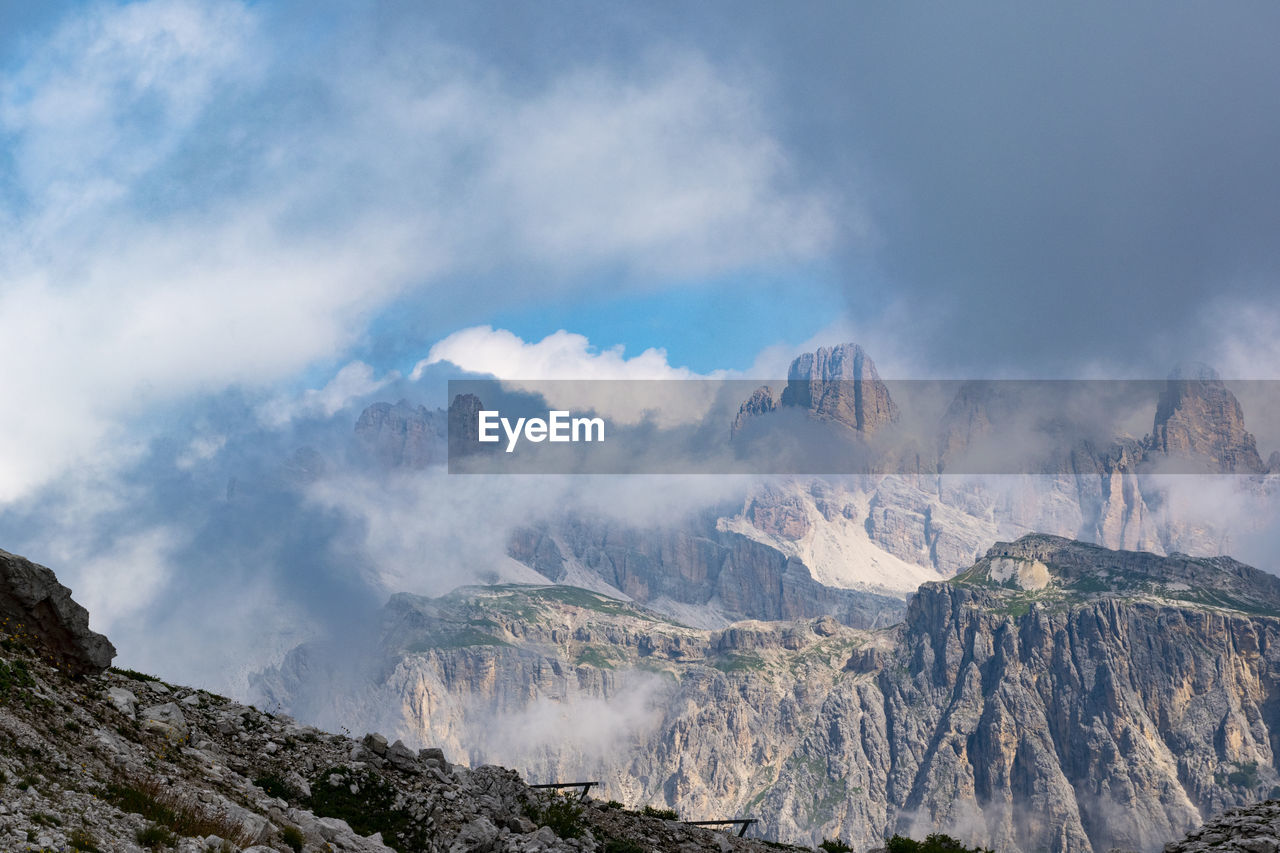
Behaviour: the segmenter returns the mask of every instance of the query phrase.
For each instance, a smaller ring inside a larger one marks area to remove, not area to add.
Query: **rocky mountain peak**
[[[742,403],[731,427],[731,436],[735,436],[746,424],[752,418],[772,412],[776,409],[778,404],[772,388],[766,385],[758,387],[747,400]]]
[[[444,454],[445,423],[441,412],[429,410],[421,405],[415,406],[403,399],[393,405],[385,402],[373,403],[362,412],[355,426],[356,438],[380,464],[387,467],[421,469],[441,460]]]
[[[803,408],[815,415],[837,421],[868,435],[897,420],[899,413],[873,362],[860,345],[847,343],[829,348],[823,347],[812,353],[806,353],[793,360],[788,372],[788,384],[781,397],[781,405]]]
[[[1172,372],[1160,396],[1154,420],[1152,439],[1155,450],[1172,456],[1202,458],[1216,471],[1227,473],[1263,473],[1267,467],[1260,458],[1254,436],[1245,429],[1243,410],[1238,400],[1213,369],[1205,364],[1181,365]]]

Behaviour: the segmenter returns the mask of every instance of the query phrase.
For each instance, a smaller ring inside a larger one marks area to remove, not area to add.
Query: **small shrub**
[[[634,841],[629,839],[609,839],[604,846],[604,853],[645,853],[644,849],[641,845]]]
[[[214,835],[230,840],[241,847],[253,843],[244,827],[221,812],[212,812],[192,796],[176,794],[153,780],[132,779],[118,781],[108,785],[104,797],[122,810],[140,815],[162,829],[188,837],[202,837]]]
[[[1227,774],[1226,780],[1229,785],[1247,788],[1257,787],[1258,782],[1257,761],[1248,762],[1235,764],[1236,769]]]
[[[280,831],[281,841],[295,853],[300,853],[305,845],[305,838],[303,834],[297,827],[290,826],[286,826]]]
[[[79,853],[101,853],[95,838],[83,828],[79,828],[72,831],[69,836],[69,842],[73,850]]]
[[[677,811],[670,809],[657,808],[647,805],[643,807],[642,813],[644,816],[666,820],[677,820],[678,816]]]
[[[545,806],[533,809],[530,817],[540,825],[548,827],[559,837],[566,840],[581,837],[585,829],[582,819],[583,811],[582,807],[573,797],[557,795]]]
[[[620,802],[615,800],[610,800],[605,803],[607,808],[616,810],[620,810],[624,809],[624,805]]]
[[[375,772],[368,769],[356,770],[339,765],[323,770],[312,783],[312,794],[308,805],[317,816],[340,818],[346,821],[358,834],[367,836],[381,831],[385,844],[399,850],[427,849],[430,842],[430,832],[415,822],[407,809],[398,804],[399,794],[395,787]],[[352,793],[350,785],[356,785],[356,793]]]
[[[137,831],[135,837],[139,845],[151,849],[155,849],[174,845],[177,841],[177,836],[165,826],[153,823],[147,827]]]
[[[263,790],[268,796],[288,800],[293,800],[299,798],[299,792],[277,775],[273,774],[268,774],[255,779],[253,784]]]
[[[886,840],[885,846],[888,853],[993,853],[990,848],[976,847],[968,847],[954,837],[944,834],[936,833],[928,835],[923,842],[904,836],[896,835]]]
[[[852,853],[853,848],[843,841],[839,839],[832,839],[824,838],[818,847],[827,853]]]

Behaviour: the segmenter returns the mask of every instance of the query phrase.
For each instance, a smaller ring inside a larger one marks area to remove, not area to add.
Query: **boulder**
[[[181,710],[176,703],[171,702],[162,704],[150,706],[142,710],[139,716],[144,728],[164,735],[175,742],[185,742],[189,735],[189,729]]]
[[[135,718],[137,700],[135,695],[130,691],[124,688],[116,687],[112,687],[107,690],[107,695],[108,701],[122,713],[131,718]]]
[[[0,618],[11,632],[21,631],[34,636],[63,666],[77,674],[96,674],[108,668],[117,651],[106,637],[90,630],[88,611],[72,599],[70,590],[59,582],[51,570],[19,556],[0,550]]]

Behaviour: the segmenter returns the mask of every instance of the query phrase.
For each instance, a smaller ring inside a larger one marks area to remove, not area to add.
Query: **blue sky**
[[[509,330],[527,341],[537,341],[562,329],[582,334],[602,348],[621,345],[632,354],[651,348],[664,349],[671,364],[705,374],[720,369],[749,372],[763,348],[776,345],[794,349],[830,326],[844,308],[840,290],[830,282],[829,272],[800,268],[789,271],[742,272],[719,278],[692,280],[662,291],[617,294],[602,279],[599,289],[574,298],[548,300],[504,310],[500,305],[476,314],[476,321]],[[393,303],[371,323],[364,342],[352,355],[380,369],[407,371],[424,355],[423,342],[433,342],[454,329],[438,327],[432,298],[415,298]]]

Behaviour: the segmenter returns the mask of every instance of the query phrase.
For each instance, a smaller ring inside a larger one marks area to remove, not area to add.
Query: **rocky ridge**
[[[769,837],[807,844],[838,835],[862,849],[891,834],[942,831],[1000,850],[1089,853],[1114,847],[1151,852],[1225,808],[1255,801],[1280,785],[1273,745],[1280,718],[1280,596],[1275,578],[1226,558],[1167,557],[1105,549],[1052,536],[1032,536],[995,546],[955,582],[926,583],[912,599],[903,625],[875,631],[850,629],[829,618],[781,623],[740,622],[716,632],[686,627],[641,607],[582,590],[514,587],[466,591],[445,599],[398,598],[388,610],[376,659],[356,669],[379,673],[333,702],[324,648],[300,649],[262,683],[266,694],[314,713],[371,720],[408,742],[436,742],[473,760],[512,763],[541,781],[586,774],[603,782],[610,797],[674,807],[686,814],[733,813],[758,817]]]
[[[1280,800],[1272,799],[1248,806],[1229,809],[1188,834],[1184,839],[1166,844],[1163,853],[1206,853],[1210,851],[1221,851],[1225,853],[1277,853],[1280,849]]]
[[[725,853],[762,853],[763,843],[684,824],[663,815],[645,815],[595,800],[577,801],[528,787],[515,772],[494,766],[466,767],[449,762],[440,748],[412,749],[373,733],[358,739],[300,724],[286,714],[272,713],[201,690],[173,685],[140,673],[85,665],[77,672],[53,659],[45,640],[53,635],[26,627],[21,612],[0,631],[0,849],[7,851],[101,851],[139,853],[144,849],[172,849],[186,853],[268,853],[275,851],[376,853],[434,851],[460,853],[584,853],[606,849]]]

